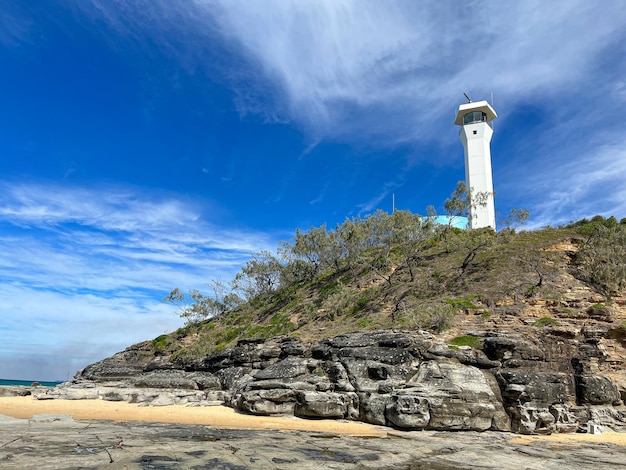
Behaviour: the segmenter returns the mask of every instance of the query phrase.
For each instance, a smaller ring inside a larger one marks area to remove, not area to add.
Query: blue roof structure
[[[469,227],[469,222],[467,217],[453,216],[455,217],[445,216],[438,216],[434,219],[436,224],[445,225],[450,225],[455,228],[466,229]]]

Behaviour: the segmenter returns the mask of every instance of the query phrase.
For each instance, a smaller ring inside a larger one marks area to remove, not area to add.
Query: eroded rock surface
[[[389,431],[386,437],[362,438],[303,431],[296,432],[229,430],[192,425],[133,423],[118,423],[107,421],[76,421],[65,415],[40,415],[28,421],[0,416],[0,467],[7,470],[38,469],[176,469],[180,468],[203,469],[310,469],[331,468],[340,470],[357,469],[365,470],[514,468],[543,469],[583,468],[606,469],[621,468],[626,460],[626,447],[604,443],[554,443],[543,441],[518,442],[511,433],[445,432],[433,431],[411,432]]]
[[[286,414],[309,418],[347,419],[394,427],[405,430],[510,431],[525,434],[549,434],[555,432],[573,432],[591,422],[615,430],[626,430],[626,409],[623,404],[625,373],[613,365],[610,374],[603,374],[603,362],[607,356],[602,347],[602,331],[588,327],[570,337],[559,330],[556,337],[548,330],[536,334],[487,331],[472,331],[478,341],[475,347],[452,348],[426,332],[390,331],[346,334],[309,344],[290,338],[261,339],[241,341],[233,348],[220,351],[196,361],[172,363],[159,356],[148,362],[141,360],[141,351],[131,348],[86,368],[70,383],[35,394],[38,398],[98,398],[156,405],[181,404],[207,405],[222,402],[243,412],[261,415]]]

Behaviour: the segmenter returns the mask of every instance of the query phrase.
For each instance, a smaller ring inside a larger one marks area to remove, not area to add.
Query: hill
[[[332,231],[324,226],[297,233],[293,244],[282,244],[283,262],[268,253],[258,253],[236,278],[232,286],[249,294],[245,303],[223,285],[207,297],[192,291],[186,300],[178,290],[182,316],[190,320],[187,326],[144,345],[151,354],[167,355],[174,360],[191,360],[234,345],[240,340],[284,335],[310,341],[349,332],[397,328],[422,329],[454,337],[469,329],[494,330],[516,326],[558,326],[565,328],[581,319],[602,317],[622,319],[620,301],[626,285],[626,219],[620,225],[614,218],[583,220],[565,227],[517,232],[509,228],[495,234],[489,230],[464,231],[447,226],[435,226],[425,218],[399,211],[390,216],[380,212],[364,220],[349,220]]]
[[[515,431],[521,433],[573,432],[591,423],[626,431],[626,220],[597,217],[561,227],[529,231],[460,230],[433,224],[431,219],[400,211],[390,215],[380,212],[364,219],[349,220],[329,231],[324,226],[297,233],[292,243],[283,243],[278,256],[259,252],[229,286],[212,281],[212,296],[175,289],[166,300],[177,302],[189,324],[174,332],[130,347],[79,372],[73,381],[45,394],[45,398],[98,398],[161,405],[173,403],[211,404],[217,400],[244,412],[265,415],[280,413],[310,418],[344,418],[407,429]]]

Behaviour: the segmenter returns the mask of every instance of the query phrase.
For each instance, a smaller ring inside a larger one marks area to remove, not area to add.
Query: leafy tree
[[[501,221],[499,225],[507,229],[515,229],[524,225],[528,219],[530,215],[529,209],[511,209],[510,214]]]
[[[365,237],[364,222],[359,218],[351,219],[347,218],[341,225],[337,225],[336,230],[339,243],[341,243],[342,247],[343,260],[347,269],[352,269],[358,264],[358,260],[363,255]]]
[[[287,244],[282,245],[287,250],[291,258],[304,261],[308,266],[310,276],[315,276],[324,268],[335,264],[335,258],[341,255],[337,254],[336,240],[328,235],[325,224],[319,227],[312,227],[307,233],[297,229],[293,245]]]
[[[428,241],[432,239],[433,233],[433,223],[431,219],[414,214],[408,211],[395,211],[391,216],[393,235],[393,243],[398,249],[403,259],[403,264],[408,268],[411,282],[415,279],[415,269],[419,261],[420,255],[428,245]]]
[[[448,197],[443,205],[449,220],[450,227],[455,219],[461,217],[467,217],[470,206],[470,200],[468,197],[468,191],[465,182],[459,181],[449,199]]]
[[[363,246],[366,251],[361,258],[360,263],[370,268],[381,278],[391,285],[391,277],[394,272],[390,272],[391,264],[391,255],[394,244],[393,220],[387,213],[381,210],[378,210],[373,214],[364,220],[363,227]]]
[[[240,273],[236,274],[233,284],[234,289],[241,292],[246,300],[250,300],[259,295],[268,294],[272,292],[279,287],[282,269],[283,268],[279,260],[268,251],[265,250],[252,255],[252,259],[245,264]]]
[[[205,319],[224,314],[228,311],[238,306],[242,303],[242,299],[234,293],[225,285],[220,280],[213,280],[206,285],[212,290],[212,296],[206,296],[196,289],[192,289],[185,293],[178,288],[173,289],[163,300],[163,302],[172,303],[178,307],[179,316],[186,319],[187,324],[196,323]]]
[[[589,237],[577,254],[577,258],[580,275],[608,297],[615,295],[626,288],[626,225],[616,225],[609,227],[601,224],[596,226],[594,231]]]
[[[474,191],[474,188],[467,188],[465,182],[459,181],[450,198],[446,199],[444,204],[444,208],[450,220],[449,225],[452,226],[454,219],[461,217],[467,217],[471,221],[471,214],[473,209],[486,206],[489,198],[495,195],[495,192],[480,192]]]

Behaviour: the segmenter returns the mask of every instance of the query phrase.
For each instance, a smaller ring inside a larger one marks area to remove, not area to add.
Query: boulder
[[[524,434],[550,434],[556,431],[556,420],[554,416],[547,407],[543,408],[530,406],[518,405],[509,409],[511,418],[511,431],[515,433]]]
[[[621,395],[616,385],[607,377],[592,375],[578,375],[576,378],[576,392],[578,400],[580,404],[602,405],[613,405],[618,406],[622,404]]]
[[[545,355],[543,350],[539,344],[535,344],[533,339],[527,338],[504,336],[498,336],[485,338],[483,342],[483,350],[488,359],[501,362],[503,368],[511,368],[520,367],[545,360]]]
[[[341,363],[346,371],[348,380],[356,392],[377,392],[384,390],[388,393],[406,382],[407,378],[411,377],[415,372],[415,366],[411,360],[404,364],[393,365],[377,361],[358,359],[350,357],[342,358]]]
[[[432,429],[467,430],[483,431],[488,429],[509,430],[507,416],[502,404],[490,383],[480,369],[449,360],[451,362],[428,361],[421,364],[416,374],[406,383],[408,393],[415,397],[425,398],[428,405],[430,418],[427,428]]]
[[[293,378],[307,374],[309,371],[309,360],[298,358],[287,358],[255,373],[254,378],[258,380],[277,379]],[[312,364],[312,369],[318,365],[316,361]]]
[[[362,393],[357,393],[359,402],[359,420],[365,422],[378,425],[383,425],[387,424],[386,415],[386,406],[389,400],[389,395],[376,393],[360,392]]]
[[[306,418],[344,418],[348,417],[355,420],[358,416],[358,398],[356,394],[352,393],[314,392],[297,392],[294,410],[295,416]]]
[[[230,403],[238,410],[257,415],[294,414],[294,410],[296,399],[296,391],[285,389],[272,389],[270,390],[257,390],[243,391],[235,395]]]
[[[507,405],[515,405],[529,402],[533,405],[548,409],[548,405],[566,403],[571,400],[573,393],[572,376],[564,373],[559,373],[530,371],[526,369],[502,369],[495,374],[500,385],[503,399]]]
[[[405,429],[418,430],[427,428],[431,418],[428,398],[408,393],[399,393],[391,396],[387,402],[385,409],[385,416],[387,421],[392,425],[401,429]]]

